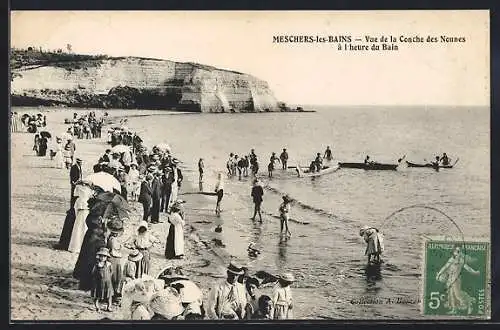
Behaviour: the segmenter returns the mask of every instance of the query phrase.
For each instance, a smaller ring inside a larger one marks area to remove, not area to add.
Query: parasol
[[[82,181],[88,182],[103,189],[105,191],[111,192],[114,190],[121,191],[121,186],[117,179],[110,174],[109,174],[105,172],[97,172],[99,173],[94,173],[89,175]]]
[[[45,138],[50,139],[52,137],[50,132],[46,131],[42,131],[41,133],[40,131],[40,136]]]
[[[154,146],[162,151],[166,151],[170,152],[171,150],[170,146],[166,143],[159,143],[161,144],[156,144],[158,145]]]
[[[122,153],[129,152],[131,151],[130,146],[122,145],[116,145],[110,150],[114,153]]]
[[[92,213],[101,215],[105,218],[110,218],[114,215],[118,216],[120,220],[128,219],[129,206],[126,200],[121,196],[117,194],[110,192],[104,192],[97,195],[93,200],[93,204],[90,211]]]

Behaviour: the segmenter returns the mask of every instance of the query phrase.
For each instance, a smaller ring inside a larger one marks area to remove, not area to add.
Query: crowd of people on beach
[[[128,129],[126,119],[122,120],[119,126],[110,128],[107,137],[108,147],[92,167],[93,173],[83,174],[83,159],[75,156],[77,147],[74,139],[101,138],[100,129],[89,123],[103,123],[102,118],[97,120],[94,112],[79,117],[75,114],[65,134],[56,135],[56,147],[50,147],[50,158],[54,160],[57,168],[66,168],[69,172],[71,190],[70,203],[59,240],[55,248],[79,255],[72,274],[79,282],[78,289],[89,292],[96,310],[100,311],[104,302],[106,311],[112,311],[115,306],[120,306],[124,319],[171,319],[293,319],[293,301],[291,287],[295,280],[293,274],[285,272],[277,276],[261,271],[251,275],[247,267],[232,259],[226,270],[226,278],[210,289],[208,298],[205,302],[200,287],[186,276],[181,268],[167,267],[157,277],[151,274],[151,248],[163,242],[151,232],[152,226],[163,222],[159,214],[164,214],[168,224],[168,232],[165,242],[164,256],[168,260],[185,258],[184,228],[186,221],[184,206],[185,201],[178,199],[183,179],[182,171],[179,167],[180,161],[174,157],[168,144],[158,144],[149,149],[138,135]],[[263,183],[256,177],[259,170],[258,158],[253,148],[249,154],[240,158],[232,152],[227,163],[228,178],[247,176],[249,167],[253,177],[251,195],[254,205],[253,221],[258,216],[262,223]],[[376,228],[363,227],[360,232],[367,244],[366,254],[369,262],[380,262],[380,255],[383,251],[383,236]],[[289,222],[293,199],[285,194],[279,208],[281,234],[287,238],[291,237]],[[220,217],[222,199],[224,195],[224,175],[219,171],[213,195],[217,196],[215,212]],[[35,135],[34,149],[39,156],[46,156],[47,142],[51,137],[50,133],[43,135]],[[288,153],[285,147],[279,158],[273,151],[268,168],[270,178],[276,162],[281,163],[283,171],[287,169]],[[142,204],[142,215],[136,225],[132,219],[131,205],[136,202]],[[200,186],[204,179],[205,169],[204,160],[199,158],[198,165]],[[270,283],[274,284],[272,295],[259,294],[259,289]],[[124,238],[125,228],[136,227],[131,234]],[[255,255],[261,252],[249,245],[248,252]],[[332,159],[329,146],[323,158]]]
[[[75,141],[82,132],[85,139],[87,131],[75,129],[74,121],[65,134],[55,136],[58,147],[51,149],[51,158],[59,169],[66,162],[71,186],[70,202],[59,241],[55,248],[79,255],[72,274],[79,282],[78,289],[90,292],[95,309],[100,311],[104,302],[104,311],[112,311],[118,305],[124,313],[123,319],[279,319],[293,318],[292,310],[293,306],[290,286],[294,281],[293,275],[286,273],[276,277],[270,274],[259,277],[249,275],[248,270],[232,260],[227,269],[227,278],[211,288],[208,300],[204,302],[201,289],[184,274],[181,268],[166,268],[158,277],[150,274],[151,248],[162,241],[151,233],[152,224],[161,223],[160,212],[165,213],[169,224],[164,253],[166,259],[181,259],[185,258],[184,237],[185,214],[182,200],[177,199],[183,180],[182,170],[177,165],[181,162],[171,154],[170,146],[164,144],[155,146],[149,151],[137,134],[129,132],[124,120],[118,128],[110,129],[111,137],[107,139],[112,148],[106,149],[92,168],[94,172],[84,175],[82,158],[75,157],[77,147]],[[130,203],[137,202],[142,204],[143,213],[139,224],[129,237],[123,238],[127,225],[131,225]],[[276,285],[273,296],[259,295],[256,290],[271,278]],[[51,136],[36,136],[34,147],[41,157],[47,141]],[[222,173],[219,173],[216,189],[219,215],[224,186]],[[93,121],[94,113],[80,117],[77,121]],[[203,160],[199,160],[200,182],[203,178]],[[252,152],[252,165],[257,164],[256,155]],[[100,138],[91,132],[91,138]],[[259,200],[257,191],[253,200]]]

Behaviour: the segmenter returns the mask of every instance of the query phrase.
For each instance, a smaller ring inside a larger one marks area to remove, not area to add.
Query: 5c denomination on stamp
[[[468,241],[426,240],[425,245],[425,256],[423,273],[424,279],[423,302],[422,311],[424,315],[445,316],[454,316],[490,318],[489,275],[490,253],[490,244],[486,242]]]

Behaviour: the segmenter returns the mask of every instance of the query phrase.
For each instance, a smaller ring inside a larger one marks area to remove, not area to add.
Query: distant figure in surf
[[[285,170],[287,169],[287,162],[289,157],[286,148],[284,148],[282,154],[281,152],[280,157],[282,165],[282,169]]]
[[[377,228],[369,227],[370,226],[365,226],[361,228],[359,233],[364,239],[367,244],[367,247],[365,252],[365,256],[368,256],[368,263],[380,263],[381,259],[380,257],[384,250],[383,236]]]
[[[253,199],[254,205],[254,213],[252,218],[250,219],[255,220],[257,213],[259,216],[260,222],[262,222],[261,210],[261,206],[263,199],[264,192],[262,187],[258,179],[254,179],[254,185],[251,192],[251,195]]]
[[[331,161],[333,159],[332,154],[332,150],[331,152],[330,146],[327,146],[327,147],[324,154],[323,158],[327,160],[327,161]]]
[[[218,180],[215,187],[215,191],[217,195],[217,200],[216,205],[215,212],[217,216],[220,216],[221,210],[221,203],[224,193],[224,186],[223,177],[222,173],[218,173]]]
[[[203,158],[200,158],[198,163],[199,177],[199,182],[202,183],[203,181],[204,165]]]
[[[279,209],[280,215],[280,234],[283,234],[283,230],[285,229],[285,235],[289,237],[291,236],[291,233],[288,226],[289,215],[291,208],[291,201],[290,196],[286,195],[282,197],[284,202],[280,205]]]

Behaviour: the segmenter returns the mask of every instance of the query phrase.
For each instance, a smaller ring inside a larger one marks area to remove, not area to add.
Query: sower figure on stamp
[[[474,275],[479,275],[480,272],[471,268],[466,262],[466,255],[461,251],[461,247],[458,245],[454,247],[453,253],[444,266],[440,269],[436,275],[436,280],[445,284],[447,293],[447,302],[446,304],[450,310],[447,314],[457,314],[458,309],[467,310],[467,314],[471,314],[475,298],[471,296],[461,288],[461,278],[463,269]]]
[[[381,261],[380,257],[384,250],[383,236],[378,229],[369,226],[365,226],[361,228],[359,233],[364,239],[367,244],[367,247],[365,252],[365,256],[368,256],[368,264],[372,263],[380,263]]]

